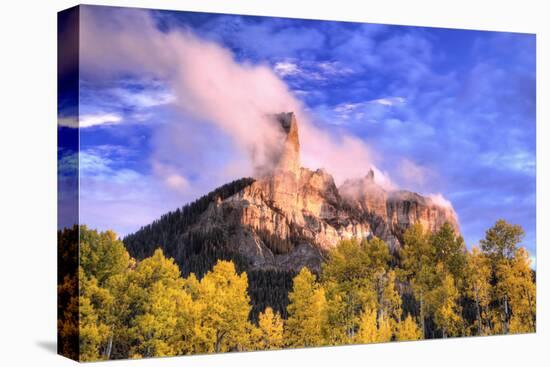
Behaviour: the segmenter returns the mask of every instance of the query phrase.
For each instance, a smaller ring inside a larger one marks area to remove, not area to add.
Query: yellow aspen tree
[[[356,342],[364,344],[372,343],[376,343],[378,340],[378,330],[376,314],[376,309],[366,309],[361,315],[359,323],[359,328],[356,337]]]
[[[515,255],[517,249],[517,245],[521,242],[525,234],[521,226],[507,223],[504,219],[499,219],[494,226],[487,230],[484,239],[480,240],[481,248],[484,254],[490,258],[492,273],[497,280],[497,285],[493,293],[493,301],[499,305],[493,317],[496,321],[493,324],[494,332],[507,333],[510,331],[511,308],[509,302],[509,295],[507,289],[507,284],[499,277],[507,273],[511,260]]]
[[[398,323],[396,332],[395,336],[397,341],[407,341],[418,340],[422,339],[422,333],[418,325],[411,316],[409,313],[406,318],[402,321]]]
[[[118,236],[112,231],[101,232],[89,229],[84,224],[79,229],[80,248],[79,249],[79,263],[85,275],[91,279],[95,279],[98,287],[105,289],[114,296],[114,301],[106,311],[110,314],[104,314],[102,320],[108,327],[107,338],[104,345],[100,345],[101,353],[101,359],[110,359],[114,344],[119,344],[123,339],[127,338],[126,329],[120,321],[123,319],[124,309],[124,305],[120,301],[126,297],[119,298],[115,288],[121,284],[120,280],[126,277],[131,267],[135,265],[135,261],[130,257],[122,241],[118,240]],[[117,345],[118,349],[122,349]]]
[[[334,281],[328,281],[323,283],[323,287],[325,290],[327,302],[327,318],[323,328],[324,339],[328,345],[343,345],[353,342],[352,335],[357,323],[357,319],[353,312],[349,308],[349,304],[346,300],[346,294]]]
[[[361,310],[367,308],[376,308],[383,289],[383,281],[388,268],[389,254],[388,246],[381,240],[376,237],[368,241],[359,242],[354,240],[341,241],[337,247],[330,252],[327,260],[322,269],[322,283],[325,290],[328,304],[327,324],[325,328],[326,342],[332,345],[346,344],[354,341],[354,335],[358,327]]]
[[[395,324],[395,322],[388,317],[382,316],[381,315],[378,319],[378,323],[377,342],[387,342],[391,341],[393,336]]]
[[[151,300],[144,305],[144,312],[134,319],[132,331],[138,342],[137,346],[132,350],[132,354],[146,357],[151,356],[172,356],[193,353],[194,333],[198,324],[198,319],[191,296],[182,289],[168,286],[159,281],[154,283],[148,295]]]
[[[245,349],[249,342],[249,332],[251,328],[248,318],[251,309],[249,296],[247,292],[248,280],[246,273],[237,274],[233,262],[219,260],[211,271],[206,274],[200,282],[198,299],[203,305],[202,323],[205,352],[222,352]]]
[[[105,346],[110,334],[110,329],[108,324],[109,318],[109,310],[113,302],[113,298],[107,290],[98,286],[97,279],[85,275],[81,266],[79,269],[80,287],[79,306],[79,325],[80,361],[91,361],[103,359],[101,348]]]
[[[420,313],[419,318],[422,334],[424,339],[426,333],[425,320],[428,315],[428,309],[426,300],[429,292],[433,287],[435,279],[434,248],[430,245],[429,237],[420,223],[416,223],[407,229],[404,234],[403,247],[400,253],[402,261],[402,266],[401,275],[411,286],[419,306]]]
[[[122,241],[118,240],[116,233],[112,231],[100,232],[88,229],[85,225],[81,225],[79,233],[80,240],[79,257],[79,262],[86,275],[94,277],[97,281],[99,286],[103,286],[110,277],[126,272],[130,264],[131,259]]]
[[[258,323],[257,334],[255,338],[254,349],[264,350],[275,349],[280,349],[283,345],[283,321],[278,313],[274,313],[271,307],[267,307],[263,312],[259,314]]]
[[[441,276],[442,280],[440,285],[429,293],[428,301],[431,306],[435,324],[442,332],[443,339],[449,336],[458,336],[462,329],[462,324],[461,309],[458,302],[459,293],[455,285],[454,279],[451,274],[447,274],[442,270],[442,266],[438,265],[438,271],[442,272]]]
[[[285,326],[284,334],[287,346],[292,347],[310,347],[323,345],[324,341],[322,329],[326,319],[326,301],[324,289],[316,282],[315,277],[305,266],[293,280],[293,288],[289,295],[289,304],[287,308],[288,317]]]
[[[536,286],[533,280],[532,272],[530,266],[530,260],[528,252],[523,248],[519,248],[511,262],[510,266],[506,267],[500,267],[503,271],[499,276],[501,286],[507,293],[511,310],[510,329],[510,333],[522,333],[535,332],[536,326]]]
[[[379,303],[380,304],[379,309],[380,309],[379,316],[385,318],[391,325],[393,331],[397,323],[401,320],[402,310],[402,300],[396,288],[396,275],[395,271],[391,270],[387,273],[385,279],[385,283]]]
[[[130,316],[128,334],[130,341],[130,347],[128,353],[129,357],[172,356],[194,352],[195,339],[194,334],[198,328],[199,315],[195,304],[190,294],[186,293],[185,284],[178,267],[173,260],[165,257],[161,249],[157,249],[152,256],[143,260],[136,266],[135,270],[129,273],[126,284],[126,292],[121,292],[121,297],[126,296],[127,309],[132,311]],[[125,283],[121,280],[121,287]]]
[[[366,309],[361,315],[358,331],[355,340],[358,343],[366,344],[371,343],[387,342],[391,341],[393,333],[392,329],[392,325],[389,319],[382,316],[377,319],[377,313],[375,309]]]
[[[474,300],[476,312],[476,323],[477,335],[487,335],[491,333],[491,326],[489,305],[491,301],[491,269],[488,257],[482,253],[478,247],[474,247],[471,252],[467,254],[466,289],[466,295]]]

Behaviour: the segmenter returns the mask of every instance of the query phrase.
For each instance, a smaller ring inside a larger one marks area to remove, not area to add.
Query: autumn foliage
[[[200,279],[192,273],[184,278],[178,266],[158,248],[153,255],[138,262],[130,257],[123,244],[112,231],[98,232],[82,226],[78,229],[80,241],[80,257],[77,273],[61,275],[58,288],[60,303],[59,326],[62,353],[77,356],[84,361],[287,348],[413,340],[462,336],[534,332],[536,327],[536,291],[534,274],[527,251],[518,245],[523,235],[521,228],[499,220],[477,247],[468,252],[461,237],[456,236],[448,224],[435,233],[427,233],[417,224],[405,231],[403,245],[399,252],[392,254],[384,242],[376,238],[359,242],[351,240],[343,242],[329,253],[319,275],[303,267],[294,279],[285,318],[268,306],[253,320],[251,316],[252,307],[247,274],[237,272],[233,262],[220,260]],[[70,342],[78,337],[78,346]]]

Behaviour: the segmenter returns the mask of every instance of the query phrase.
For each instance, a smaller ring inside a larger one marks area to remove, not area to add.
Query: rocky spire
[[[276,171],[283,172],[291,172],[298,176],[300,169],[300,149],[298,129],[298,125],[295,114],[292,112],[284,112],[275,115],[275,119],[280,123],[282,130],[286,133],[285,140],[275,167]]]

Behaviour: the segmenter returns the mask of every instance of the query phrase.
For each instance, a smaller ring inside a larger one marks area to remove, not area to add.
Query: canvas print
[[[58,14],[58,348],[61,355],[81,361],[141,358],[528,333],[536,332],[536,196],[535,35],[514,33],[97,6],[77,6]]]

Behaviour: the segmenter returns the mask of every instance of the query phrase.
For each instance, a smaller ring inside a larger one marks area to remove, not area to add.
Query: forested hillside
[[[157,248],[161,248],[166,256],[171,257],[179,267],[184,277],[192,273],[200,278],[213,267],[219,259],[231,261],[239,272],[245,271],[248,273],[249,291],[253,306],[252,318],[257,319],[259,313],[268,306],[285,316],[288,302],[287,294],[291,288],[292,279],[297,273],[290,271],[274,270],[251,270],[248,260],[235,251],[235,246],[227,246],[231,243],[228,238],[231,229],[223,230],[219,228],[190,230],[193,225],[212,203],[218,200],[223,200],[237,193],[254,182],[253,178],[243,178],[226,184],[176,211],[167,213],[152,223],[143,227],[135,233],[125,237],[123,241],[131,256],[137,259],[141,259],[151,256]]]

